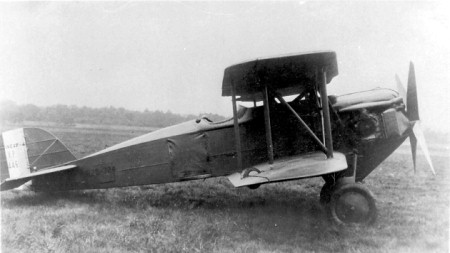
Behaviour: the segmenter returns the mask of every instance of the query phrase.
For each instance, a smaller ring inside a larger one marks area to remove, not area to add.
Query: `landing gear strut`
[[[323,206],[327,205],[330,201],[331,199],[331,195],[333,190],[334,184],[332,183],[326,182],[323,186],[320,192],[320,202]]]

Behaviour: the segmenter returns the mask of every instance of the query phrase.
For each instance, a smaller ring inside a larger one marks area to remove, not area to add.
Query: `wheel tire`
[[[353,224],[358,225],[369,225],[375,223],[377,216],[377,211],[375,199],[372,193],[364,186],[358,183],[351,183],[338,188],[331,194],[331,198],[328,207],[329,216],[332,222],[337,225],[349,225]]]
[[[262,172],[259,169],[255,168],[248,168],[250,169],[246,169],[243,175],[244,178],[250,176],[251,176],[250,173],[255,172],[257,173],[255,174],[258,174]],[[248,188],[253,190],[257,189],[262,185],[260,184],[253,184],[255,185],[251,185],[247,186]]]
[[[320,192],[320,204],[325,205],[329,203],[331,199],[331,197],[333,190],[334,184],[333,184],[326,182],[323,186]]]
[[[255,184],[253,185],[249,185],[248,188],[252,190],[258,189],[261,185],[262,184]]]

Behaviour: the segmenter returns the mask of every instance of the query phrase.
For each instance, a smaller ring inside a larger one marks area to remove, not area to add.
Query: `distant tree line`
[[[19,105],[11,101],[2,101],[0,104],[0,123],[20,123],[24,121],[31,121],[52,122],[67,125],[72,125],[77,123],[84,124],[116,125],[137,126],[164,127],[205,116],[214,121],[224,119],[224,117],[216,114],[207,113],[198,115],[182,115],[173,113],[169,111],[165,112],[159,110],[153,111],[146,110],[142,111],[136,111],[113,107],[93,108],[84,106],[80,107],[73,105],[56,105],[44,107],[29,104],[23,105]]]

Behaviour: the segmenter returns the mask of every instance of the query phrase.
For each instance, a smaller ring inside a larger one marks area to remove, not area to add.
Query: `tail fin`
[[[76,157],[53,135],[44,130],[37,128],[21,128],[8,131],[2,133],[2,138],[0,138],[0,170],[1,182],[7,180],[23,178],[30,174],[45,168],[63,164],[76,159]]]

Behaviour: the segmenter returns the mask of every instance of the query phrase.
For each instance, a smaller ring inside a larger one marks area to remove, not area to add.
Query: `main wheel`
[[[364,186],[358,183],[351,183],[338,188],[331,194],[330,202],[328,205],[328,210],[330,218],[337,225],[357,224],[368,225],[374,223],[377,217],[377,210],[375,200],[372,193]]]
[[[243,178],[245,178],[249,176],[256,175],[262,172],[259,169],[255,168],[249,168],[244,171]],[[255,184],[253,185],[249,185],[248,188],[253,190],[257,189],[262,185],[260,184]]]
[[[252,190],[254,190],[258,189],[261,185],[262,184],[257,184],[253,185],[249,185],[248,188]]]

